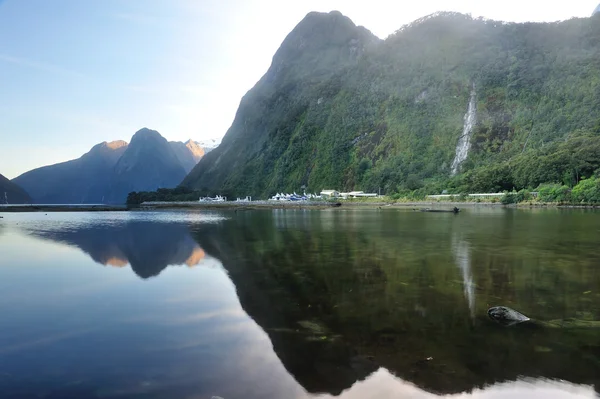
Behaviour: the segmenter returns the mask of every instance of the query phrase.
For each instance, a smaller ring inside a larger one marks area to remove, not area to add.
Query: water
[[[456,154],[451,166],[451,175],[453,176],[458,173],[462,164],[467,158],[470,147],[470,144],[474,126],[475,126],[477,120],[476,97],[476,92],[474,84],[471,93],[467,112],[464,117],[464,125],[462,134],[459,139],[456,149]]]
[[[600,214],[588,211],[473,209],[457,215],[396,210],[287,210],[222,212],[4,213],[0,223],[0,398],[28,398],[227,398],[433,398],[446,395],[453,398],[593,398],[600,386],[600,332],[590,320],[600,320]],[[540,322],[505,328],[486,318],[487,308],[496,305],[507,305]],[[542,323],[570,319],[567,327],[557,328]]]

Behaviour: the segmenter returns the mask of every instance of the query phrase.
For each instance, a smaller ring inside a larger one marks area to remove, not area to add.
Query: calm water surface
[[[469,210],[458,215],[384,209],[368,210],[118,213],[5,213],[0,221],[0,398],[38,399],[137,398],[228,399],[339,398],[595,398],[600,390],[600,322],[600,260],[600,212],[549,210],[528,211],[493,209]],[[487,308],[496,305],[508,305],[534,319],[534,323],[502,328],[487,318]]]

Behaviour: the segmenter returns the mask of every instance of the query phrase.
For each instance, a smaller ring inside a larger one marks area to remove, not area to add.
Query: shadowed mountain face
[[[558,23],[507,23],[477,19],[454,13],[440,13],[415,21],[382,41],[337,12],[327,14],[309,13],[285,39],[264,76],[243,98],[232,124],[219,147],[204,157],[182,183],[207,194],[216,190],[228,196],[269,196],[276,192],[297,190],[304,185],[314,192],[330,186],[346,190],[358,189],[375,192],[380,188],[389,193],[401,190],[416,190],[436,178],[459,191],[509,190],[531,187],[544,183],[591,176],[599,166],[600,142],[596,110],[600,102],[600,69],[596,61],[600,55],[600,25],[597,17],[570,20]],[[570,153],[581,152],[579,163],[570,160]],[[458,171],[460,176],[454,180],[449,177]]]
[[[197,160],[201,150],[196,145],[172,142],[171,144],[156,131],[143,128],[133,136],[130,145],[123,141],[106,142],[96,145],[87,153],[77,159],[32,170],[17,177],[13,181],[28,190],[35,203],[61,203],[65,204],[94,203],[124,203],[129,191],[151,191],[161,188],[172,188],[178,185]]]
[[[31,198],[27,192],[19,186],[0,174],[0,204],[16,204],[31,203]]]
[[[111,193],[109,197],[109,202],[123,202],[129,192],[136,191],[152,191],[158,188],[173,188],[185,177],[186,173],[177,156],[167,141],[158,132],[147,129],[142,129],[133,136],[130,145],[115,165],[111,183]]]
[[[107,187],[110,182],[112,169],[120,157],[127,148],[127,143],[123,141],[104,142],[95,146],[87,153],[77,159],[49,166],[42,167],[25,173],[12,180],[27,189],[30,193],[35,203],[103,203],[103,198],[107,193]]]

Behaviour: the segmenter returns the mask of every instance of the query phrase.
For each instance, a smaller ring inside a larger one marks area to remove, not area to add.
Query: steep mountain
[[[96,145],[87,153],[77,159],[32,170],[17,177],[13,181],[26,189],[32,197],[35,203],[45,203],[49,204],[56,203],[104,203],[111,177],[111,172],[116,163],[126,150],[129,145],[124,141],[114,141],[112,142],[104,142]]]
[[[150,191],[159,188],[171,188],[177,186],[186,175],[186,168],[191,169],[201,151],[191,139],[188,143],[170,143],[157,132],[144,128],[134,134],[129,145],[124,141],[103,142],[95,146],[87,153],[77,159],[32,170],[17,177],[13,181],[30,193],[35,203],[124,203],[129,191]],[[172,147],[178,148],[183,147],[179,153],[180,159]]]
[[[31,198],[28,193],[16,184],[12,182],[1,174],[0,175],[0,204],[14,204],[31,203]]]
[[[168,141],[156,131],[144,128],[134,134],[128,147],[115,165],[111,178],[109,202],[124,202],[129,192],[136,191],[151,191],[160,188],[173,188],[186,176],[186,171]]]
[[[600,168],[600,119],[597,110],[600,105],[600,16],[554,23],[507,23],[473,18],[457,13],[438,13],[403,27],[382,42],[338,12],[308,14],[284,40],[265,75],[243,98],[233,122],[219,147],[202,158],[182,184],[209,194],[217,192],[231,197],[247,195],[266,196],[278,191],[298,191],[303,184],[313,192],[327,187],[391,193],[419,189],[439,192],[443,187],[457,190],[491,190],[534,187],[546,181],[572,185]]]
[[[181,164],[184,168],[188,174],[198,162],[205,154],[205,150],[196,142],[190,139],[186,143],[171,141],[169,144],[175,153]]]

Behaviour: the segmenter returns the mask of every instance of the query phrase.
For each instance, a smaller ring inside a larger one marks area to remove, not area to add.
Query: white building
[[[322,197],[335,198],[339,197],[340,195],[340,193],[336,190],[331,190],[327,189],[329,190],[322,190],[320,194]]]
[[[350,198],[356,198],[371,197],[375,197],[379,196],[375,193],[365,193],[362,191],[352,191],[348,193],[340,193],[341,197],[345,199]]]

